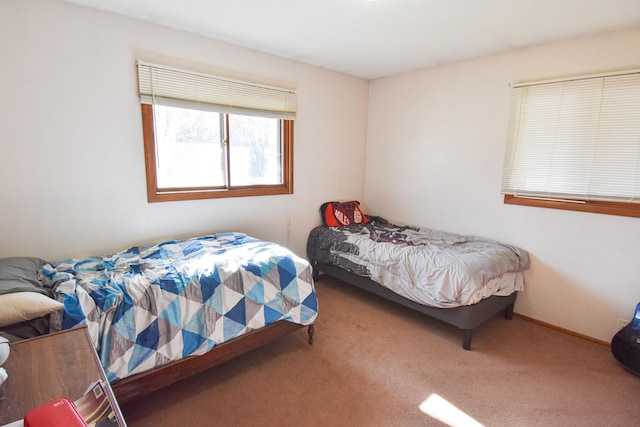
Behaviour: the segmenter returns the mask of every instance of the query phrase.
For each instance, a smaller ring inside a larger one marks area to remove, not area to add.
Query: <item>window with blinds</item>
[[[290,89],[275,87],[248,82],[161,65],[138,61],[139,92],[142,104],[158,104],[193,107],[227,113],[255,115],[291,120],[295,119],[297,104],[296,92]]]
[[[550,207],[563,207],[575,210],[590,210],[587,205],[600,207],[596,212],[609,213],[602,210],[607,204],[626,211],[639,213],[630,216],[640,216],[640,69],[623,72],[575,77],[567,79],[516,84],[511,88],[511,106],[508,135],[503,174],[502,191],[507,203],[538,205],[531,200],[547,201],[553,203]]]
[[[293,121],[296,115],[296,92],[290,89],[269,86],[139,61],[138,66],[139,96],[142,106],[148,197],[150,202],[278,194],[291,194],[293,190]]]

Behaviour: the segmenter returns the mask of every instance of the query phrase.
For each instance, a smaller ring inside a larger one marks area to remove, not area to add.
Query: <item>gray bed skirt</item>
[[[331,264],[312,263],[315,281],[319,281],[319,273],[323,273],[336,278],[342,281],[429,316],[460,328],[463,332],[462,347],[466,350],[470,350],[473,330],[498,313],[504,310],[504,319],[511,319],[517,295],[517,291],[508,296],[492,296],[472,305],[468,305],[451,308],[441,308],[423,305],[405,298],[380,285],[367,277],[357,275]]]

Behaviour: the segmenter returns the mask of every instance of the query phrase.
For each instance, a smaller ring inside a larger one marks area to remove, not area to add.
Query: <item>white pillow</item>
[[[0,327],[9,325],[43,316],[63,308],[64,304],[44,295],[34,292],[18,292],[0,295]]]

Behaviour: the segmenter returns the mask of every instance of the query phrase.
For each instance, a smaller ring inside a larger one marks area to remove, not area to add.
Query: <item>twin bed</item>
[[[314,268],[314,279],[318,281],[320,273],[325,273],[342,281],[458,327],[463,331],[462,346],[466,351],[470,349],[474,329],[503,309],[508,320],[512,317],[517,292],[524,289],[523,271],[529,267],[529,254],[520,248],[488,239],[390,223],[383,218],[365,215],[360,209],[357,202],[328,202],[320,210],[324,225],[312,229],[307,244],[307,255]]]
[[[97,256],[52,263],[36,258],[0,258],[0,299],[38,295],[47,308],[24,314],[37,305],[33,302],[13,319],[0,318],[0,331],[21,338],[86,325],[106,374],[119,401],[124,403],[209,368],[306,326],[311,345],[318,308],[314,282],[321,272],[463,329],[463,348],[470,349],[472,330],[501,310],[510,318],[517,292],[523,288],[522,271],[528,267],[528,254],[519,248],[484,239],[392,224],[379,217],[368,217],[361,212],[356,202],[322,205],[323,225],[312,229],[307,244],[308,262],[281,246],[240,233],[229,232],[132,248],[105,256]]]

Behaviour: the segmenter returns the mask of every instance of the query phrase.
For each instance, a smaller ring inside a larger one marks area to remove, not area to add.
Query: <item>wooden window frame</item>
[[[281,120],[282,126],[282,173],[283,183],[275,185],[264,185],[229,187],[221,189],[204,188],[183,188],[166,190],[158,188],[157,182],[154,113],[152,104],[141,104],[147,187],[147,197],[149,202],[161,202],[241,197],[276,195],[293,194],[293,151],[294,129],[293,120]]]
[[[508,204],[524,206],[548,208],[566,210],[595,213],[622,216],[640,218],[640,204],[636,203],[626,202],[591,201],[548,199],[542,199],[520,196],[504,195],[504,204]]]
[[[640,204],[634,178],[638,173],[636,158],[637,123],[634,119],[639,111],[637,87],[640,69],[633,69],[586,75],[563,77],[547,80],[517,83],[512,85],[508,141],[503,172],[502,190],[505,204],[547,208],[640,218]],[[580,187],[582,174],[564,176],[559,187],[546,187],[545,183],[555,183],[553,168],[538,170],[541,156],[545,155],[551,161],[570,164],[571,168],[587,173],[589,181],[595,176],[593,171],[578,160],[574,166],[573,160],[574,150],[580,154],[585,150],[591,150],[591,160],[598,168],[594,194]],[[615,170],[618,160],[629,153],[631,149],[631,163],[635,168],[625,165],[626,174],[621,177],[608,173],[608,169]],[[532,157],[527,156],[532,144],[521,144],[528,138],[553,146],[552,151],[535,151]],[[606,150],[608,162],[597,162],[596,150],[610,144],[614,147],[624,141],[619,151]],[[567,95],[566,107],[561,101],[541,102],[541,97],[556,96],[562,101]],[[574,149],[560,151],[556,158],[555,148],[559,143],[566,144]],[[598,126],[591,128],[580,124],[596,122],[585,120],[596,117]],[[555,126],[552,133],[543,126],[551,123]],[[510,172],[516,169],[516,180],[512,183]],[[521,164],[512,163],[516,157]],[[536,170],[530,176],[528,170]],[[520,166],[525,172],[520,174]],[[517,152],[522,149],[525,154]]]

